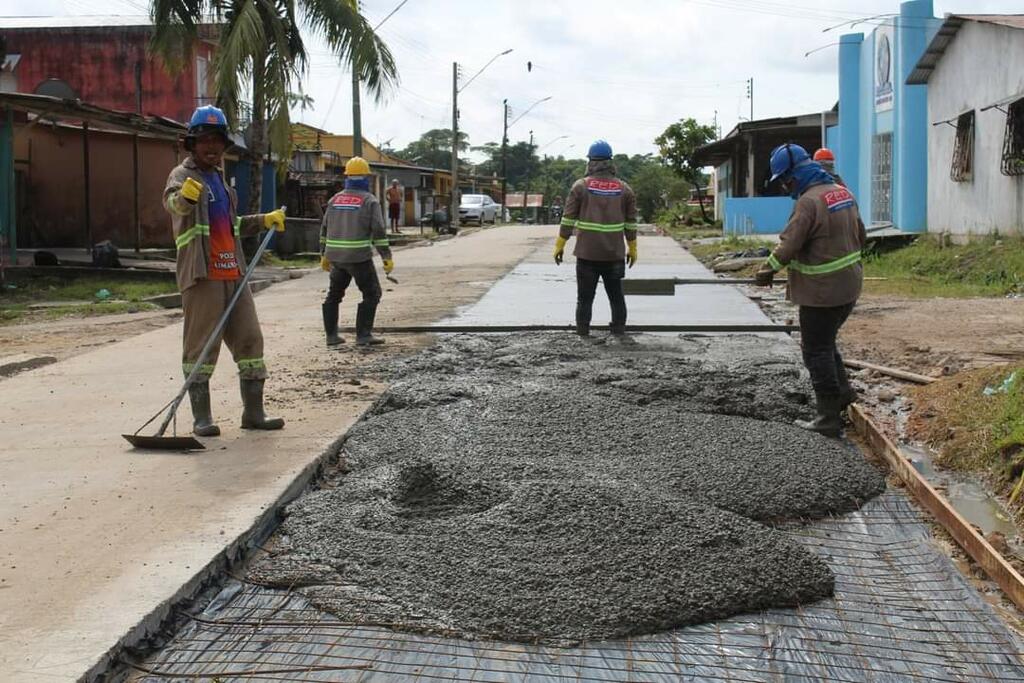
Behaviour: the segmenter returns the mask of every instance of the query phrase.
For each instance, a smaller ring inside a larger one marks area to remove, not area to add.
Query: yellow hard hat
[[[357,156],[347,161],[344,171],[346,176],[360,176],[371,175],[371,171],[368,163],[364,158]]]

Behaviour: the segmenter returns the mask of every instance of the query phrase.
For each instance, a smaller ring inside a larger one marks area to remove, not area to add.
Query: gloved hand
[[[270,229],[272,228],[277,230],[277,232],[285,232],[285,220],[286,216],[283,210],[279,209],[265,214],[264,217],[264,223],[266,228]]]
[[[772,287],[774,278],[775,271],[767,265],[763,265],[755,274],[755,285],[766,287]]]
[[[567,243],[567,239],[561,236],[559,236],[556,240],[555,250],[553,254],[556,265],[561,265],[564,255],[564,249]]]
[[[198,203],[203,188],[203,184],[190,177],[185,179],[180,191],[181,197],[192,204]]]
[[[635,239],[631,241],[627,241],[628,250],[627,257],[627,263],[629,268],[633,267],[637,260],[637,242]]]
[[[386,275],[390,275],[394,268],[394,261],[391,259],[383,259],[383,269]]]
[[[322,255],[320,259],[320,266],[323,271],[327,272],[331,272],[331,262],[327,258],[327,257]]]

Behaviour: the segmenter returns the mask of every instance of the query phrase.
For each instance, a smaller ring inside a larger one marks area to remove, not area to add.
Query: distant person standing
[[[386,197],[388,205],[388,214],[391,231],[397,234],[401,234],[399,227],[400,211],[400,207],[403,196],[403,192],[399,185],[399,181],[395,178],[386,192]]]
[[[825,171],[831,175],[836,184],[846,188],[846,184],[836,171],[835,168],[836,159],[832,151],[827,148],[821,148],[816,151],[813,156],[813,160],[818,163]]]
[[[616,177],[610,144],[599,139],[589,147],[586,177],[576,181],[565,202],[554,254],[555,263],[561,265],[567,240],[575,233],[577,241],[574,251],[578,292],[576,315],[576,333],[582,337],[589,337],[593,303],[598,282],[602,279],[611,307],[611,334],[618,337],[624,336],[627,312],[622,285],[626,263],[632,268],[637,259],[636,200],[634,192],[627,183]]]

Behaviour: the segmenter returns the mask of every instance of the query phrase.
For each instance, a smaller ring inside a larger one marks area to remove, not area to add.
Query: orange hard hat
[[[813,161],[835,161],[835,157],[831,150],[827,148],[821,148],[816,151],[813,156]]]

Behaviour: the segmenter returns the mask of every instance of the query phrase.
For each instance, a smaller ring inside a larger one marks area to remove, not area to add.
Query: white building
[[[906,81],[909,85],[926,84],[930,127],[928,141],[928,232],[950,234],[958,241],[992,233],[1024,235],[1024,15],[949,15]]]

